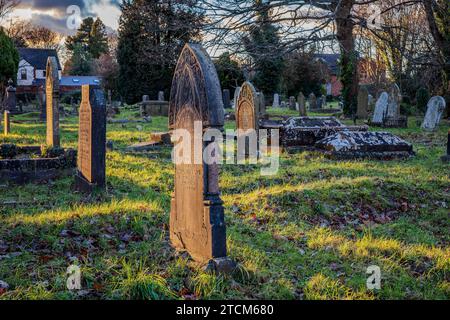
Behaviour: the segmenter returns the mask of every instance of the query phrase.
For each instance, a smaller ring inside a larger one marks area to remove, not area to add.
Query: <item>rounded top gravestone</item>
[[[196,130],[199,122],[203,132],[211,127],[221,130],[224,122],[224,112],[220,85],[216,70],[210,58],[201,46],[194,44],[188,44],[183,48],[176,67],[172,84],[169,112],[169,126],[171,130],[176,130],[173,135],[182,138],[174,145],[175,175],[175,182],[174,193],[171,201],[170,224],[170,237],[171,243],[175,248],[188,251],[193,258],[201,263],[226,256],[226,229],[224,219],[224,211],[220,197],[218,164],[206,162],[204,151],[218,143],[211,139],[205,139],[198,150],[197,142],[202,139],[196,135],[203,133]],[[179,159],[179,148],[183,154],[183,159]]]
[[[176,119],[179,112],[187,105],[191,106],[194,112],[198,114],[205,127],[222,127],[224,124],[224,111],[220,84],[216,70],[212,61],[208,56],[205,50],[199,44],[188,44],[183,49],[177,64],[172,84],[171,95],[169,106],[169,128],[174,130],[176,123]]]
[[[380,96],[380,97],[376,103],[372,121],[374,123],[383,123],[383,121],[387,111],[389,99],[389,96],[387,92],[383,92]]]
[[[257,104],[257,94],[255,88],[250,82],[246,82],[241,86],[241,90],[238,99],[236,111],[236,121],[237,129],[245,131],[250,129],[256,130],[257,128],[258,122],[257,118],[258,112],[255,107]]]

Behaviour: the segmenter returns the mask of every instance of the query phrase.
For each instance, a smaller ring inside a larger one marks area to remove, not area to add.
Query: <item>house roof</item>
[[[60,86],[65,86],[67,87],[74,86],[76,87],[84,85],[100,85],[101,81],[101,77],[95,76],[62,76],[60,82]]]
[[[59,70],[62,70],[60,62],[56,50],[52,49],[27,48],[18,48],[19,54],[21,59],[25,60],[37,69],[42,70],[46,70],[47,61],[48,57],[52,56],[56,57]]]
[[[328,67],[332,73],[336,75],[338,73],[339,67],[339,62],[340,54],[318,54],[314,55],[315,58],[322,61],[327,64]]]

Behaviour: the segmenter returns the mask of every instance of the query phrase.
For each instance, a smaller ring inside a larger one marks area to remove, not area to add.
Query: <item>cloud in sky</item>
[[[81,12],[81,19],[91,16],[100,18],[108,28],[115,30],[118,28],[118,21],[121,13],[119,7],[121,0],[37,0],[21,0],[20,4],[12,14],[10,19],[18,18],[28,20],[37,25],[45,26],[52,30],[56,31],[65,35],[73,34],[74,30],[67,28],[67,21],[69,17],[66,9],[70,6],[75,5],[79,7]]]

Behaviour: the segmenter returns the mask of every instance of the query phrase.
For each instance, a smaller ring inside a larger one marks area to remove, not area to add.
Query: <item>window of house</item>
[[[27,80],[27,70],[25,69],[21,69],[21,73],[20,76],[21,80]]]

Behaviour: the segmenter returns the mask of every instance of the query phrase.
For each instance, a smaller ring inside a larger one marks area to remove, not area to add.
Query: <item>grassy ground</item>
[[[409,129],[389,130],[414,143],[417,156],[409,160],[388,162],[372,161],[330,161],[315,153],[282,154],[279,174],[268,177],[259,176],[259,166],[223,166],[220,183],[225,207],[229,255],[241,265],[241,271],[231,276],[217,276],[207,273],[184,254],[178,254],[170,246],[168,240],[168,222],[171,192],[173,188],[173,167],[168,149],[144,154],[126,154],[123,150],[126,146],[147,139],[150,132],[167,130],[167,118],[154,118],[150,124],[135,123],[107,125],[107,139],[114,141],[116,150],[107,154],[108,192],[87,198],[71,190],[72,177],[45,184],[15,187],[0,185],[0,280],[9,283],[9,289],[0,293],[0,299],[307,299],[450,299],[450,266],[449,167],[438,159],[443,155],[449,122],[443,121],[437,133],[423,133],[412,117]],[[23,145],[38,145],[45,142],[45,124],[29,121],[18,123],[14,121],[37,119],[38,113],[14,117],[10,136],[0,136],[0,143],[15,143]],[[63,147],[77,147],[77,118],[70,117],[61,121]],[[81,266],[83,291],[73,292],[66,290],[66,269],[71,263]],[[366,290],[366,268],[371,265],[379,265],[382,275],[381,291]],[[137,117],[136,111],[123,111],[119,118]],[[230,122],[226,126],[233,129],[234,124]]]

